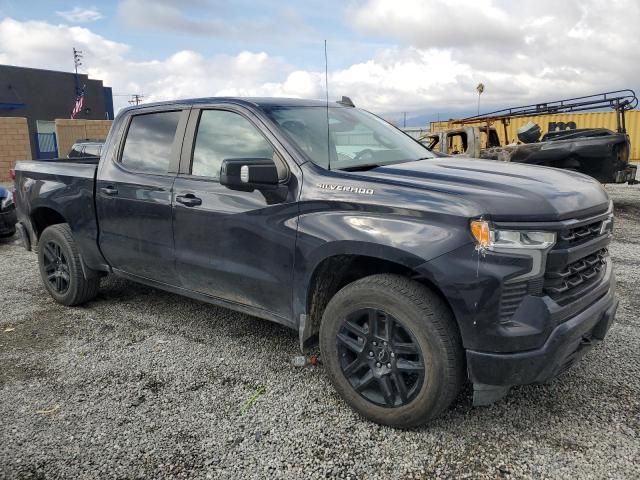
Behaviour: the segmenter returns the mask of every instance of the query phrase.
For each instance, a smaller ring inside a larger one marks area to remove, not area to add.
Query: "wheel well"
[[[39,238],[44,229],[52,225],[66,223],[66,219],[56,211],[50,208],[42,207],[37,209],[31,214],[32,223],[37,238]]]
[[[322,316],[327,305],[333,296],[346,285],[360,279],[374,274],[387,273],[393,273],[413,278],[431,289],[448,303],[438,288],[426,279],[419,278],[415,271],[403,265],[390,261],[368,256],[354,255],[338,255],[323,260],[315,270],[310,283],[307,295],[306,311],[309,312],[309,320],[311,324],[311,334],[315,335],[319,332]]]

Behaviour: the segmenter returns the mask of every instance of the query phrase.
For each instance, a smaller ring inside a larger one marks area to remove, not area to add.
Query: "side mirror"
[[[279,182],[277,167],[272,159],[264,158],[237,158],[235,159],[226,159],[222,161],[220,173],[220,184],[232,189],[248,191],[268,189],[277,187]]]

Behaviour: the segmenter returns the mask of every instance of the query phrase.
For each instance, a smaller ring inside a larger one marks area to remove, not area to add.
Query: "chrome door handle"
[[[109,187],[104,187],[100,188],[101,193],[111,196],[116,195],[118,194],[118,190],[115,188],[111,186],[107,186]]]

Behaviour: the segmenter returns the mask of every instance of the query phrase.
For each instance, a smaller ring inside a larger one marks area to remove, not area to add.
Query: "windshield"
[[[362,169],[391,164],[436,157],[422,145],[381,119],[370,113],[356,108],[330,107],[328,111],[329,119],[329,132],[327,132],[327,109],[323,107],[303,107],[279,106],[264,108],[267,115],[278,124],[289,137],[309,158],[315,164],[327,168],[330,160],[331,169]]]

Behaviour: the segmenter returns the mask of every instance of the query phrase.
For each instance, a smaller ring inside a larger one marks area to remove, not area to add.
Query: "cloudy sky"
[[[476,84],[484,82],[483,110],[624,88],[640,88],[640,2],[633,0],[546,0],[524,1],[496,0],[309,0],[296,2],[255,0],[128,0],[96,2],[41,0],[0,0],[0,63],[69,71],[73,69],[72,46],[84,51],[82,71],[112,87],[115,94],[143,93],[146,101],[216,95],[324,97],[324,38],[328,41],[330,98],[349,94],[356,104],[391,118],[400,118],[404,111],[421,121],[475,112],[477,99]],[[115,97],[116,108],[126,105],[126,95]]]

